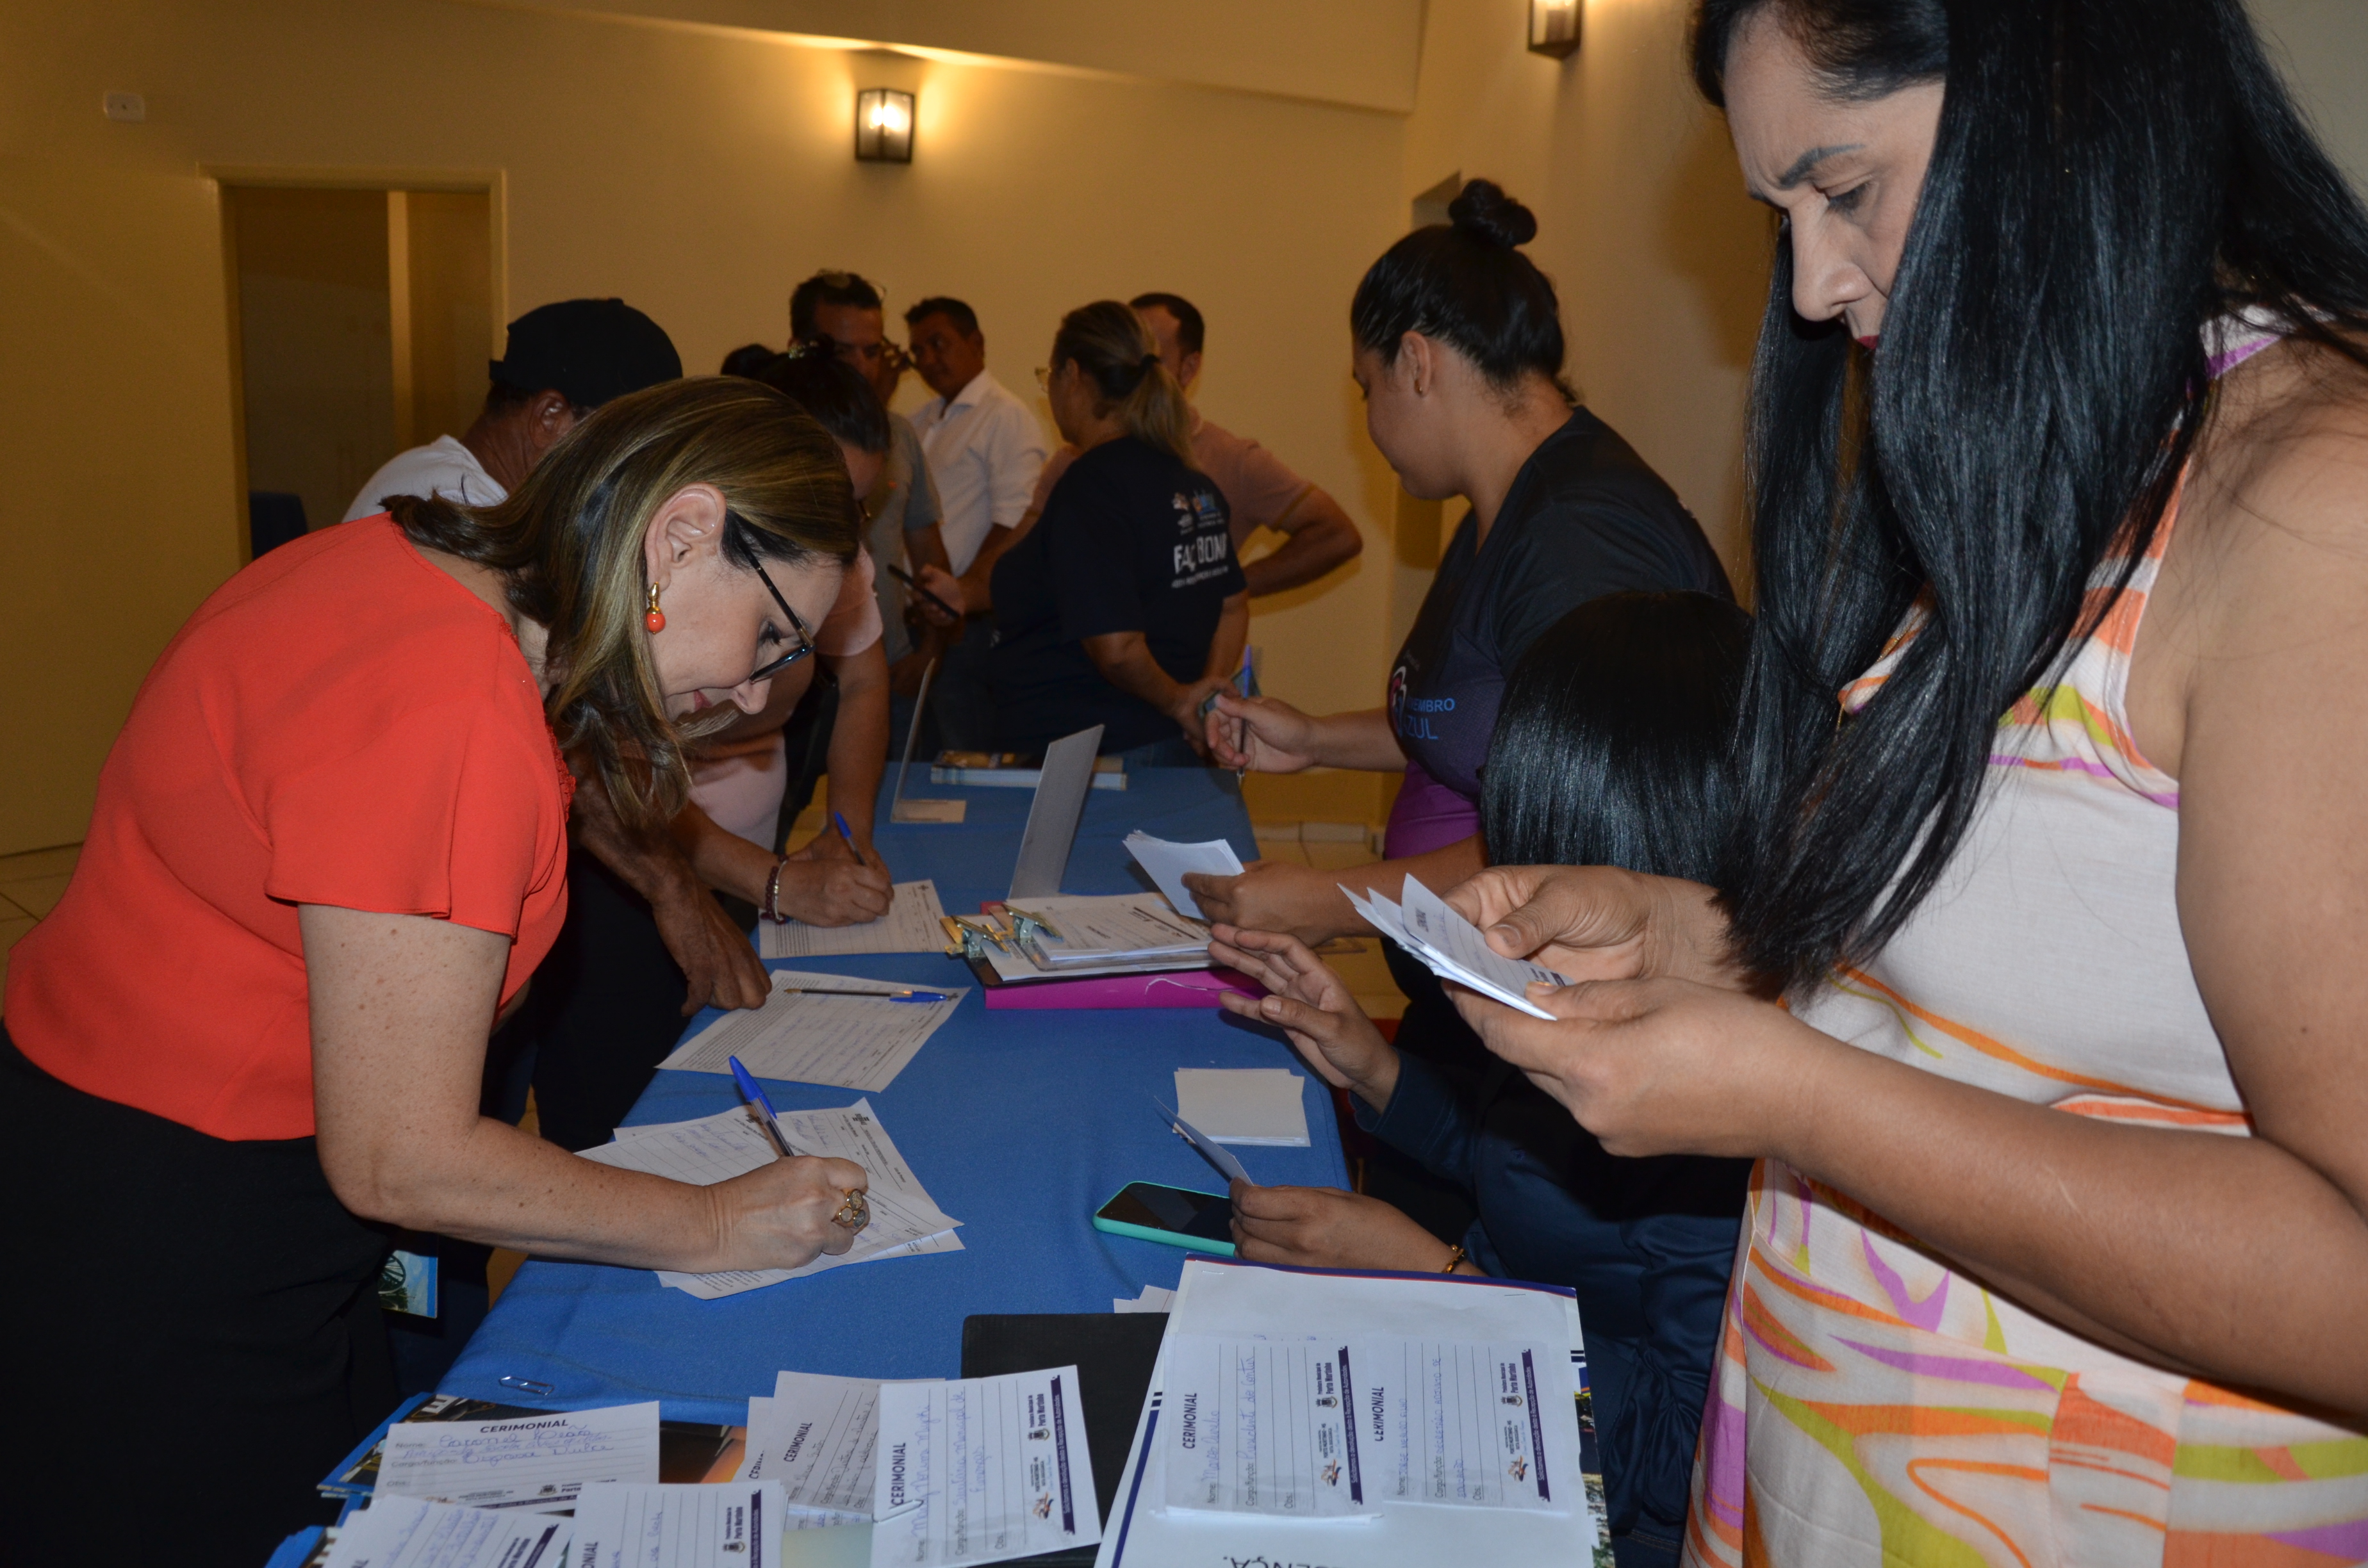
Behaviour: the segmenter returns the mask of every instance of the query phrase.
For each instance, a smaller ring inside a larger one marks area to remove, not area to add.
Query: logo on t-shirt
[[[1173,577],[1169,585],[1173,588],[1189,586],[1224,574],[1232,558],[1231,540],[1223,510],[1213,492],[1204,489],[1190,493],[1178,492],[1172,496],[1179,533],[1190,536],[1171,546]]]

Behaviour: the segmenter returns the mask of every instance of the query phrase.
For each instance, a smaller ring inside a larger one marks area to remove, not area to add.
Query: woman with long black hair
[[[1740,875],[1725,891],[1607,870],[1492,869],[1455,895],[1502,950],[1532,952],[1584,983],[1540,994],[1553,1023],[1463,995],[1474,1026],[1617,1152],[1759,1155],[1689,1524],[1695,1562],[2351,1562],[2368,1548],[2368,1054],[2359,1047],[2368,1004],[2368,838],[2360,786],[2368,757],[2368,216],[2305,128],[2236,0],[1703,0],[1696,20],[1696,75],[1727,114],[1747,183],[1786,221],[1755,378],[1750,468],[1760,593],[1744,717],[1746,825]]]

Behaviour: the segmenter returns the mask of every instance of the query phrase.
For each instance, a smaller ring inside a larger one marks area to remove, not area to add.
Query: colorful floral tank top
[[[1769,1159],[1755,1169],[1693,1483],[1686,1562],[1821,1568],[1896,1563],[2100,1568],[2160,1564],[2330,1568],[2368,1559],[2368,1436],[2121,1357],[1991,1292],[1847,1197]],[[2246,1112],[2189,967],[2175,901],[2179,785],[2139,755],[2125,716],[2131,651],[2176,514],[2175,504],[2146,560],[2055,684],[2026,695],[2001,722],[1980,810],[1941,883],[1874,962],[1837,971],[1795,1011],[1827,1034],[1929,1071],[2071,1114],[2226,1136],[2249,1136]],[[1853,712],[1880,687],[1921,621],[1914,615],[1880,662],[1840,695]],[[2222,331],[2214,374],[2274,337]],[[2107,595],[2116,562],[2090,592]]]

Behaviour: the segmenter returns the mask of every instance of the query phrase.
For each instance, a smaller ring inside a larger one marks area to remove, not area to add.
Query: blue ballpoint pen
[[[832,813],[832,819],[837,830],[860,864],[868,867],[870,863],[853,839],[848,824],[842,813],[835,810]]]
[[[798,1151],[788,1141],[780,1125],[776,1112],[760,1085],[734,1054],[728,1058],[730,1068],[742,1093],[756,1108],[785,1158],[801,1158]]]

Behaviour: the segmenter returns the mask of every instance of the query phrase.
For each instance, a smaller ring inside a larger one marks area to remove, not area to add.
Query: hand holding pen
[[[848,1160],[806,1154],[791,1142],[764,1089],[735,1056],[729,1061],[733,1074],[754,1117],[782,1157],[747,1173],[705,1188],[720,1204],[721,1270],[803,1267],[819,1254],[840,1255],[851,1249],[870,1213],[865,1197],[869,1177],[860,1165]]]

